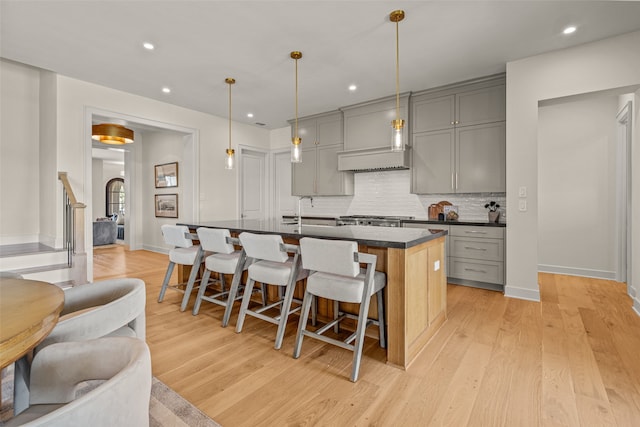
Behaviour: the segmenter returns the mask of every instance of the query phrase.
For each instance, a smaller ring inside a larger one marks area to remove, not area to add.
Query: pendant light
[[[292,138],[291,157],[291,163],[298,163],[302,162],[302,156],[300,144],[301,144],[301,139],[298,135],[298,59],[302,58],[302,53],[298,51],[294,51],[290,53],[290,57],[295,60],[295,118],[294,137]]]
[[[396,10],[391,12],[389,16],[391,22],[395,22],[396,26],[396,119],[392,121],[392,130],[391,151],[404,151],[404,140],[403,136],[404,128],[404,121],[400,117],[400,105],[399,82],[399,22],[403,20],[405,16],[405,12],[402,10]]]
[[[229,101],[229,145],[227,149],[226,148],[225,169],[230,170],[234,168],[234,149],[232,149],[231,140],[231,135],[232,121],[231,117],[232,115],[231,90],[231,86],[235,83],[235,79],[231,78],[226,78],[225,81],[228,85]]]
[[[105,123],[92,126],[92,139],[99,141],[104,144],[119,145],[133,143],[134,134],[133,130],[128,129],[121,125],[109,123]]]

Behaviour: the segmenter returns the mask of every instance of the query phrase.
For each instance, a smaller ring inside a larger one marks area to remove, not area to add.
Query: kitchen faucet
[[[301,201],[306,198],[310,199],[311,206],[313,209],[313,197],[311,196],[300,196],[298,200],[297,218],[297,222],[300,227],[302,224],[302,218]]]

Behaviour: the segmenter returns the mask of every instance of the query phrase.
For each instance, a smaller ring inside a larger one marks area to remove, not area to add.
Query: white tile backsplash
[[[309,199],[303,199],[302,204],[303,215],[333,216],[348,215],[376,215],[399,216],[412,216],[418,219],[428,219],[428,208],[430,204],[446,200],[459,207],[459,219],[469,221],[487,221],[487,211],[483,206],[492,199],[501,205],[501,221],[505,221],[504,214],[506,206],[506,200],[505,193],[444,194],[440,195],[418,195],[410,193],[410,186],[411,174],[409,170],[393,170],[389,171],[360,172],[355,174],[354,196],[336,196],[314,197],[312,207]]]

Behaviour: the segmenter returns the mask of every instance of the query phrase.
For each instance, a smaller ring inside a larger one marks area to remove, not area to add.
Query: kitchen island
[[[387,327],[387,363],[404,369],[408,367],[429,340],[446,320],[446,284],[445,268],[446,256],[444,247],[446,231],[421,229],[353,226],[335,226],[284,224],[280,221],[242,220],[222,221],[178,224],[187,226],[193,231],[199,227],[226,228],[234,235],[244,231],[256,233],[281,235],[286,242],[296,244],[301,237],[309,237],[356,241],[360,251],[377,255],[376,270],[385,272],[387,276],[387,285],[385,290]],[[332,305],[319,300],[318,309],[319,316],[332,317]],[[372,311],[378,310],[373,298]]]

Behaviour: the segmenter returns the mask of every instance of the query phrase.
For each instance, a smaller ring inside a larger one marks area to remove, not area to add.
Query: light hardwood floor
[[[241,334],[234,333],[237,306],[228,329],[220,326],[223,308],[204,302],[198,317],[190,313],[194,298],[185,313],[178,310],[182,294],[168,291],[163,303],[156,303],[168,256],[144,251],[128,252],[121,247],[94,250],[94,280],[116,277],[140,277],[147,284],[147,341],[152,351],[153,374],[225,427],[270,425],[493,426],[640,426],[640,317],[633,312],[623,283],[541,273],[541,303],[512,299],[495,292],[452,285],[448,287],[448,320],[407,372],[386,365],[384,352],[373,339],[366,340],[359,381],[355,385],[348,380],[352,353],[311,339],[305,340],[300,360],[291,358],[298,316],[292,316],[281,351],[273,350],[275,326],[249,317]]]

